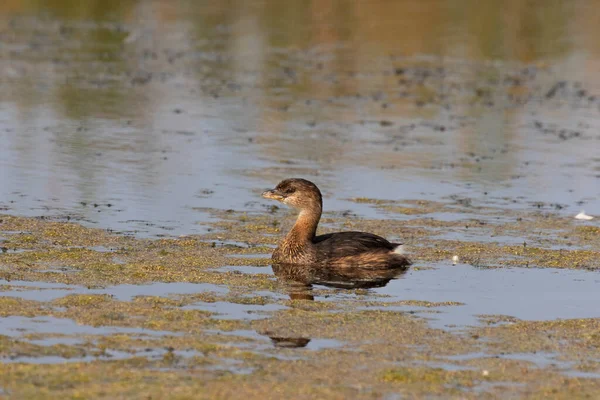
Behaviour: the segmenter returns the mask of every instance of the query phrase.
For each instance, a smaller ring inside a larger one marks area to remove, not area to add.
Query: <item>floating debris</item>
[[[575,219],[584,220],[591,220],[595,217],[586,214],[585,211],[582,210],[580,213],[575,216]]]
[[[457,264],[459,261],[459,257],[456,255],[455,255],[452,257],[452,261],[453,265],[457,265]]]

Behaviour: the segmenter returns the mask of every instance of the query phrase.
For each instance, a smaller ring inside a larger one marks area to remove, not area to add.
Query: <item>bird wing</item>
[[[322,235],[317,236],[313,239],[313,243],[321,257],[328,258],[334,258],[351,256],[370,251],[379,250],[385,250],[390,251],[394,250],[397,244],[393,244],[381,237],[373,234],[362,232],[351,232],[341,232]]]

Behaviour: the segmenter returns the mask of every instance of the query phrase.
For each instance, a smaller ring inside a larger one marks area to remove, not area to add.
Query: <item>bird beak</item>
[[[262,193],[262,197],[268,199],[276,200],[279,201],[283,201],[284,197],[280,192],[275,189],[270,189],[272,190],[268,190]]]

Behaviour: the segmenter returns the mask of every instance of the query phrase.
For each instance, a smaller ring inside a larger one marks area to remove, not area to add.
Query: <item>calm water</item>
[[[210,208],[262,211],[266,205],[259,192],[292,175],[314,180],[325,192],[325,210],[351,210],[359,216],[383,218],[372,206],[347,201],[353,197],[450,200],[453,196],[470,197],[472,204],[526,210],[541,202],[551,211],[575,216],[581,209],[600,216],[600,30],[593,1],[512,2],[480,1],[225,1],[74,1],[3,0],[0,11],[0,212],[21,215],[69,216],[86,224],[149,237],[201,233]],[[441,328],[476,324],[478,314],[507,314],[526,319],[598,317],[597,272],[523,269],[483,270],[461,264],[454,269],[447,264],[432,270],[414,270],[372,293],[390,295],[392,300],[461,301],[465,306],[443,307],[431,322]],[[97,290],[126,299],[151,291],[154,295],[211,290],[199,284],[156,284],[138,287],[124,286]],[[218,312],[221,318],[245,318],[256,310],[229,303],[199,304],[199,308]],[[41,291],[2,292],[6,295],[48,300],[76,289],[57,285]],[[9,330],[32,326],[44,330],[50,325],[11,316]],[[253,317],[261,318],[282,307],[272,304]],[[493,240],[514,245],[510,237]]]
[[[0,207],[10,213],[30,215],[69,215],[99,226],[151,236],[201,233],[205,207],[261,210],[260,190],[292,174],[316,180],[326,192],[326,209],[352,209],[362,216],[376,216],[370,208],[343,201],[355,196],[392,199],[439,199],[458,194],[484,204],[526,208],[533,202],[561,203],[568,214],[585,211],[600,214],[598,191],[600,179],[600,63],[599,26],[593,18],[593,1],[559,1],[546,3],[451,1],[412,2],[366,1],[263,2],[115,1],[52,2],[7,0],[0,5]]]

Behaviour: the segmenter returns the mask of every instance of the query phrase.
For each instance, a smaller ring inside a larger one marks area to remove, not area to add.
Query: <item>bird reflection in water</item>
[[[348,289],[366,289],[384,287],[393,279],[401,278],[407,271],[409,267],[399,268],[389,268],[384,265],[376,265],[348,267],[315,266],[295,264],[273,263],[272,269],[279,282],[284,287],[291,300],[300,300],[311,301],[315,300],[312,290],[315,284],[333,288]],[[286,337],[267,331],[262,333],[269,337],[275,347],[286,348],[295,348],[306,347],[312,339],[305,337]]]
[[[279,282],[284,284],[291,300],[314,300],[312,293],[312,285],[316,284],[334,288],[349,289],[365,289],[382,287],[386,286],[388,282],[405,274],[408,269],[407,267],[399,268],[388,268],[384,265],[378,266],[366,266],[362,265],[353,267],[317,266],[296,264],[278,263],[274,263],[272,266],[273,271]]]
[[[307,346],[311,340],[310,338],[298,337],[287,337],[271,336],[267,331],[265,334],[270,337],[272,342],[275,347],[284,348],[302,348]]]

